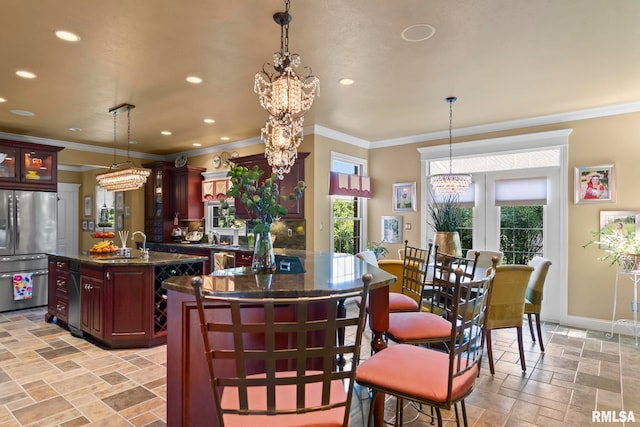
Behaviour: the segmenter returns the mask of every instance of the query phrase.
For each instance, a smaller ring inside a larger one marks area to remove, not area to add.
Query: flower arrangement
[[[382,245],[385,242],[368,242],[367,245],[367,250],[368,250],[372,251],[375,255],[377,260],[381,258],[381,257],[385,257],[388,253],[388,249]]]
[[[254,232],[258,233],[270,230],[270,226],[274,221],[287,214],[287,210],[281,203],[287,200],[296,200],[301,197],[306,187],[304,181],[300,181],[289,196],[280,196],[277,176],[274,174],[260,183],[260,179],[264,173],[257,165],[250,169],[233,164],[227,174],[232,184],[225,196],[237,199],[246,207],[250,219],[255,221]],[[235,214],[236,209],[223,200],[221,204],[221,209],[230,209]]]
[[[605,256],[598,258],[600,260],[609,261],[611,265],[619,265],[626,269],[636,269],[635,265],[640,259],[640,238],[634,233],[629,235],[615,230],[616,231],[605,233],[597,232],[593,232],[594,239],[586,243],[583,247],[587,247],[593,244],[597,244],[607,252]]]
[[[289,196],[280,196],[277,176],[273,174],[268,178],[260,182],[261,176],[265,173],[256,165],[249,169],[230,162],[231,168],[227,174],[231,182],[231,186],[225,195],[240,201],[246,208],[250,219],[254,221],[253,232],[255,236],[254,252],[251,269],[255,274],[270,274],[276,271],[275,257],[270,233],[271,225],[274,221],[287,214],[287,210],[281,203],[288,199],[295,200],[301,198],[306,186],[304,182],[300,180]],[[236,206],[232,207],[224,200],[221,204],[222,209],[228,209],[235,214]]]

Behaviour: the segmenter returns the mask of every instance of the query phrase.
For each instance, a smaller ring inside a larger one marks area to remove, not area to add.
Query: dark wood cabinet
[[[64,148],[59,147],[0,139],[0,188],[42,191],[57,191],[57,152]]]
[[[68,322],[68,304],[69,282],[69,261],[50,259],[48,263],[48,312],[46,318],[48,322],[54,316],[59,320],[65,323]]]
[[[281,196],[288,196],[297,185],[299,181],[304,181],[304,164],[306,157],[310,154],[307,152],[299,152],[296,162],[289,173],[284,175],[284,178],[278,183]],[[251,169],[256,164],[264,173],[261,178],[261,182],[271,176],[272,169],[267,160],[263,154],[259,154],[249,156],[239,157],[233,160],[237,165]],[[304,194],[299,200],[288,200],[282,204],[289,211],[283,219],[292,220],[304,219]],[[241,219],[251,219],[244,205],[236,199],[235,203],[236,213],[236,218]]]
[[[103,276],[103,272],[101,268],[90,268],[84,265],[81,267],[81,274],[80,283],[81,287],[80,291],[81,321],[81,329],[88,334],[100,340],[105,340],[104,329],[104,318],[103,314],[105,309],[103,298],[103,287],[104,283]]]
[[[202,174],[206,169],[187,165],[179,168],[174,167],[173,163],[163,162],[155,162],[142,165],[152,171],[145,187],[145,233],[149,242],[170,242],[172,238],[171,233],[175,226],[173,221],[177,215],[179,221],[201,221],[204,215],[204,207],[202,199],[202,186],[203,178]]]
[[[202,183],[204,178],[202,174],[207,169],[187,165],[186,166],[175,168],[171,171],[172,179],[172,193],[173,197],[172,212],[173,217],[178,216],[178,220],[201,221],[204,215],[204,206],[202,200]]]
[[[252,265],[253,257],[253,253],[251,252],[241,252],[239,251],[235,253],[235,267],[249,267]]]
[[[167,301],[166,290],[162,288],[162,282],[171,276],[182,275],[188,276],[205,274],[203,269],[204,263],[195,257],[184,261],[171,259],[168,263],[164,261],[158,264],[102,265],[80,259],[50,255],[49,260],[48,304],[47,321],[56,316],[61,325],[69,326],[69,314],[67,309],[71,284],[71,266],[80,265],[80,328],[85,336],[90,337],[111,348],[127,348],[150,347],[166,343],[167,327]]]
[[[155,162],[142,165],[152,171],[147,181],[145,188],[145,233],[149,242],[163,242],[171,240],[171,233],[174,227],[171,215],[171,195],[170,172],[173,168],[173,164],[166,162]]]

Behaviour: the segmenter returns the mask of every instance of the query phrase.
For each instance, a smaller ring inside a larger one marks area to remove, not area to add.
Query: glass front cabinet
[[[57,153],[62,147],[40,145],[0,139],[0,188],[11,189],[22,189],[46,191],[57,191]]]

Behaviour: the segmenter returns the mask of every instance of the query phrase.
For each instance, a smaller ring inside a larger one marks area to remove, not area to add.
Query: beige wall
[[[640,181],[640,151],[637,147],[640,136],[640,112],[616,116],[585,120],[456,139],[454,142],[458,142],[559,129],[572,128],[573,132],[569,137],[569,167],[566,172],[570,184],[566,194],[568,201],[568,260],[553,260],[555,265],[566,264],[568,273],[568,315],[608,320],[611,315],[615,269],[596,259],[603,253],[595,247],[582,248],[591,237],[591,232],[598,229],[600,210],[640,210],[640,193],[635,185]],[[448,143],[444,140],[368,150],[318,135],[307,135],[300,149],[311,153],[305,162],[305,180],[308,186],[305,198],[305,211],[307,223],[307,249],[326,252],[330,247],[330,206],[327,190],[331,151],[369,159],[369,174],[373,179],[373,197],[369,202],[368,233],[369,241],[380,241],[380,217],[386,215],[398,215],[391,210],[392,183],[416,181],[418,198],[420,194],[420,160],[416,148]],[[617,183],[617,199],[615,203],[573,204],[573,167],[615,163]],[[125,192],[125,203],[131,206],[131,218],[125,220],[125,228],[132,230],[143,229],[143,190]],[[112,157],[64,149],[60,154],[60,162],[68,164],[111,164]],[[80,197],[95,193],[95,171],[79,174],[60,171],[60,182],[81,182]],[[411,230],[403,230],[403,238],[415,244],[420,242],[421,219],[419,211],[403,214],[403,223],[411,223]],[[623,281],[619,303],[620,315],[630,315],[631,285]],[[213,172],[210,154],[189,158],[189,164],[204,167]],[[241,156],[263,152],[262,143],[237,150]],[[87,233],[81,233],[81,249],[88,249],[94,242]],[[389,258],[397,258],[397,251],[403,244],[389,245]]]
[[[595,247],[583,248],[584,244],[592,238],[591,232],[599,229],[599,211],[604,210],[623,210],[640,211],[640,192],[635,185],[640,181],[640,151],[637,146],[640,139],[640,112],[617,116],[577,121],[541,127],[461,138],[454,142],[470,141],[495,137],[569,128],[574,129],[569,138],[569,167],[567,173],[569,184],[566,195],[568,199],[568,260],[553,260],[555,265],[566,264],[568,273],[568,315],[611,320],[615,268],[597,259],[604,253]],[[420,196],[420,160],[416,148],[447,143],[447,141],[431,141],[427,143],[369,150],[369,173],[374,179],[374,197],[369,203],[369,240],[380,240],[380,215],[398,215],[391,211],[392,183],[417,181]],[[607,164],[615,164],[617,184],[617,199],[615,203],[573,204],[573,179],[574,167]],[[412,231],[404,230],[403,237],[413,243],[419,243],[421,225],[419,212],[403,214],[403,221],[412,223]],[[619,315],[629,317],[632,292],[629,280],[625,279],[620,288]],[[402,245],[388,245],[393,259],[397,257],[395,249]]]

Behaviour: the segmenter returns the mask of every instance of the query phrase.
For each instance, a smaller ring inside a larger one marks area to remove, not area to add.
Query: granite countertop
[[[183,293],[193,293],[191,282],[195,277],[200,277],[203,282],[203,292],[214,295],[266,298],[314,296],[353,291],[362,288],[362,276],[368,272],[373,276],[370,289],[387,286],[397,280],[396,276],[392,275],[349,254],[322,253],[299,251],[282,251],[283,255],[299,257],[304,269],[303,273],[252,274],[249,267],[243,267],[214,271],[211,275],[195,276],[173,276],[163,282],[163,288]]]
[[[189,247],[198,248],[209,249],[217,251],[232,251],[249,252],[253,252],[253,249],[246,245],[227,245],[204,243],[193,243],[171,242],[169,243],[153,243],[153,245],[161,245],[171,247]]]
[[[116,265],[120,266],[143,265],[151,265],[178,264],[202,261],[206,261],[207,257],[191,255],[172,253],[156,252],[150,251],[148,260],[137,255],[126,257],[113,254],[90,255],[78,254],[60,254],[54,253],[50,255],[69,259],[91,264],[100,265]]]

